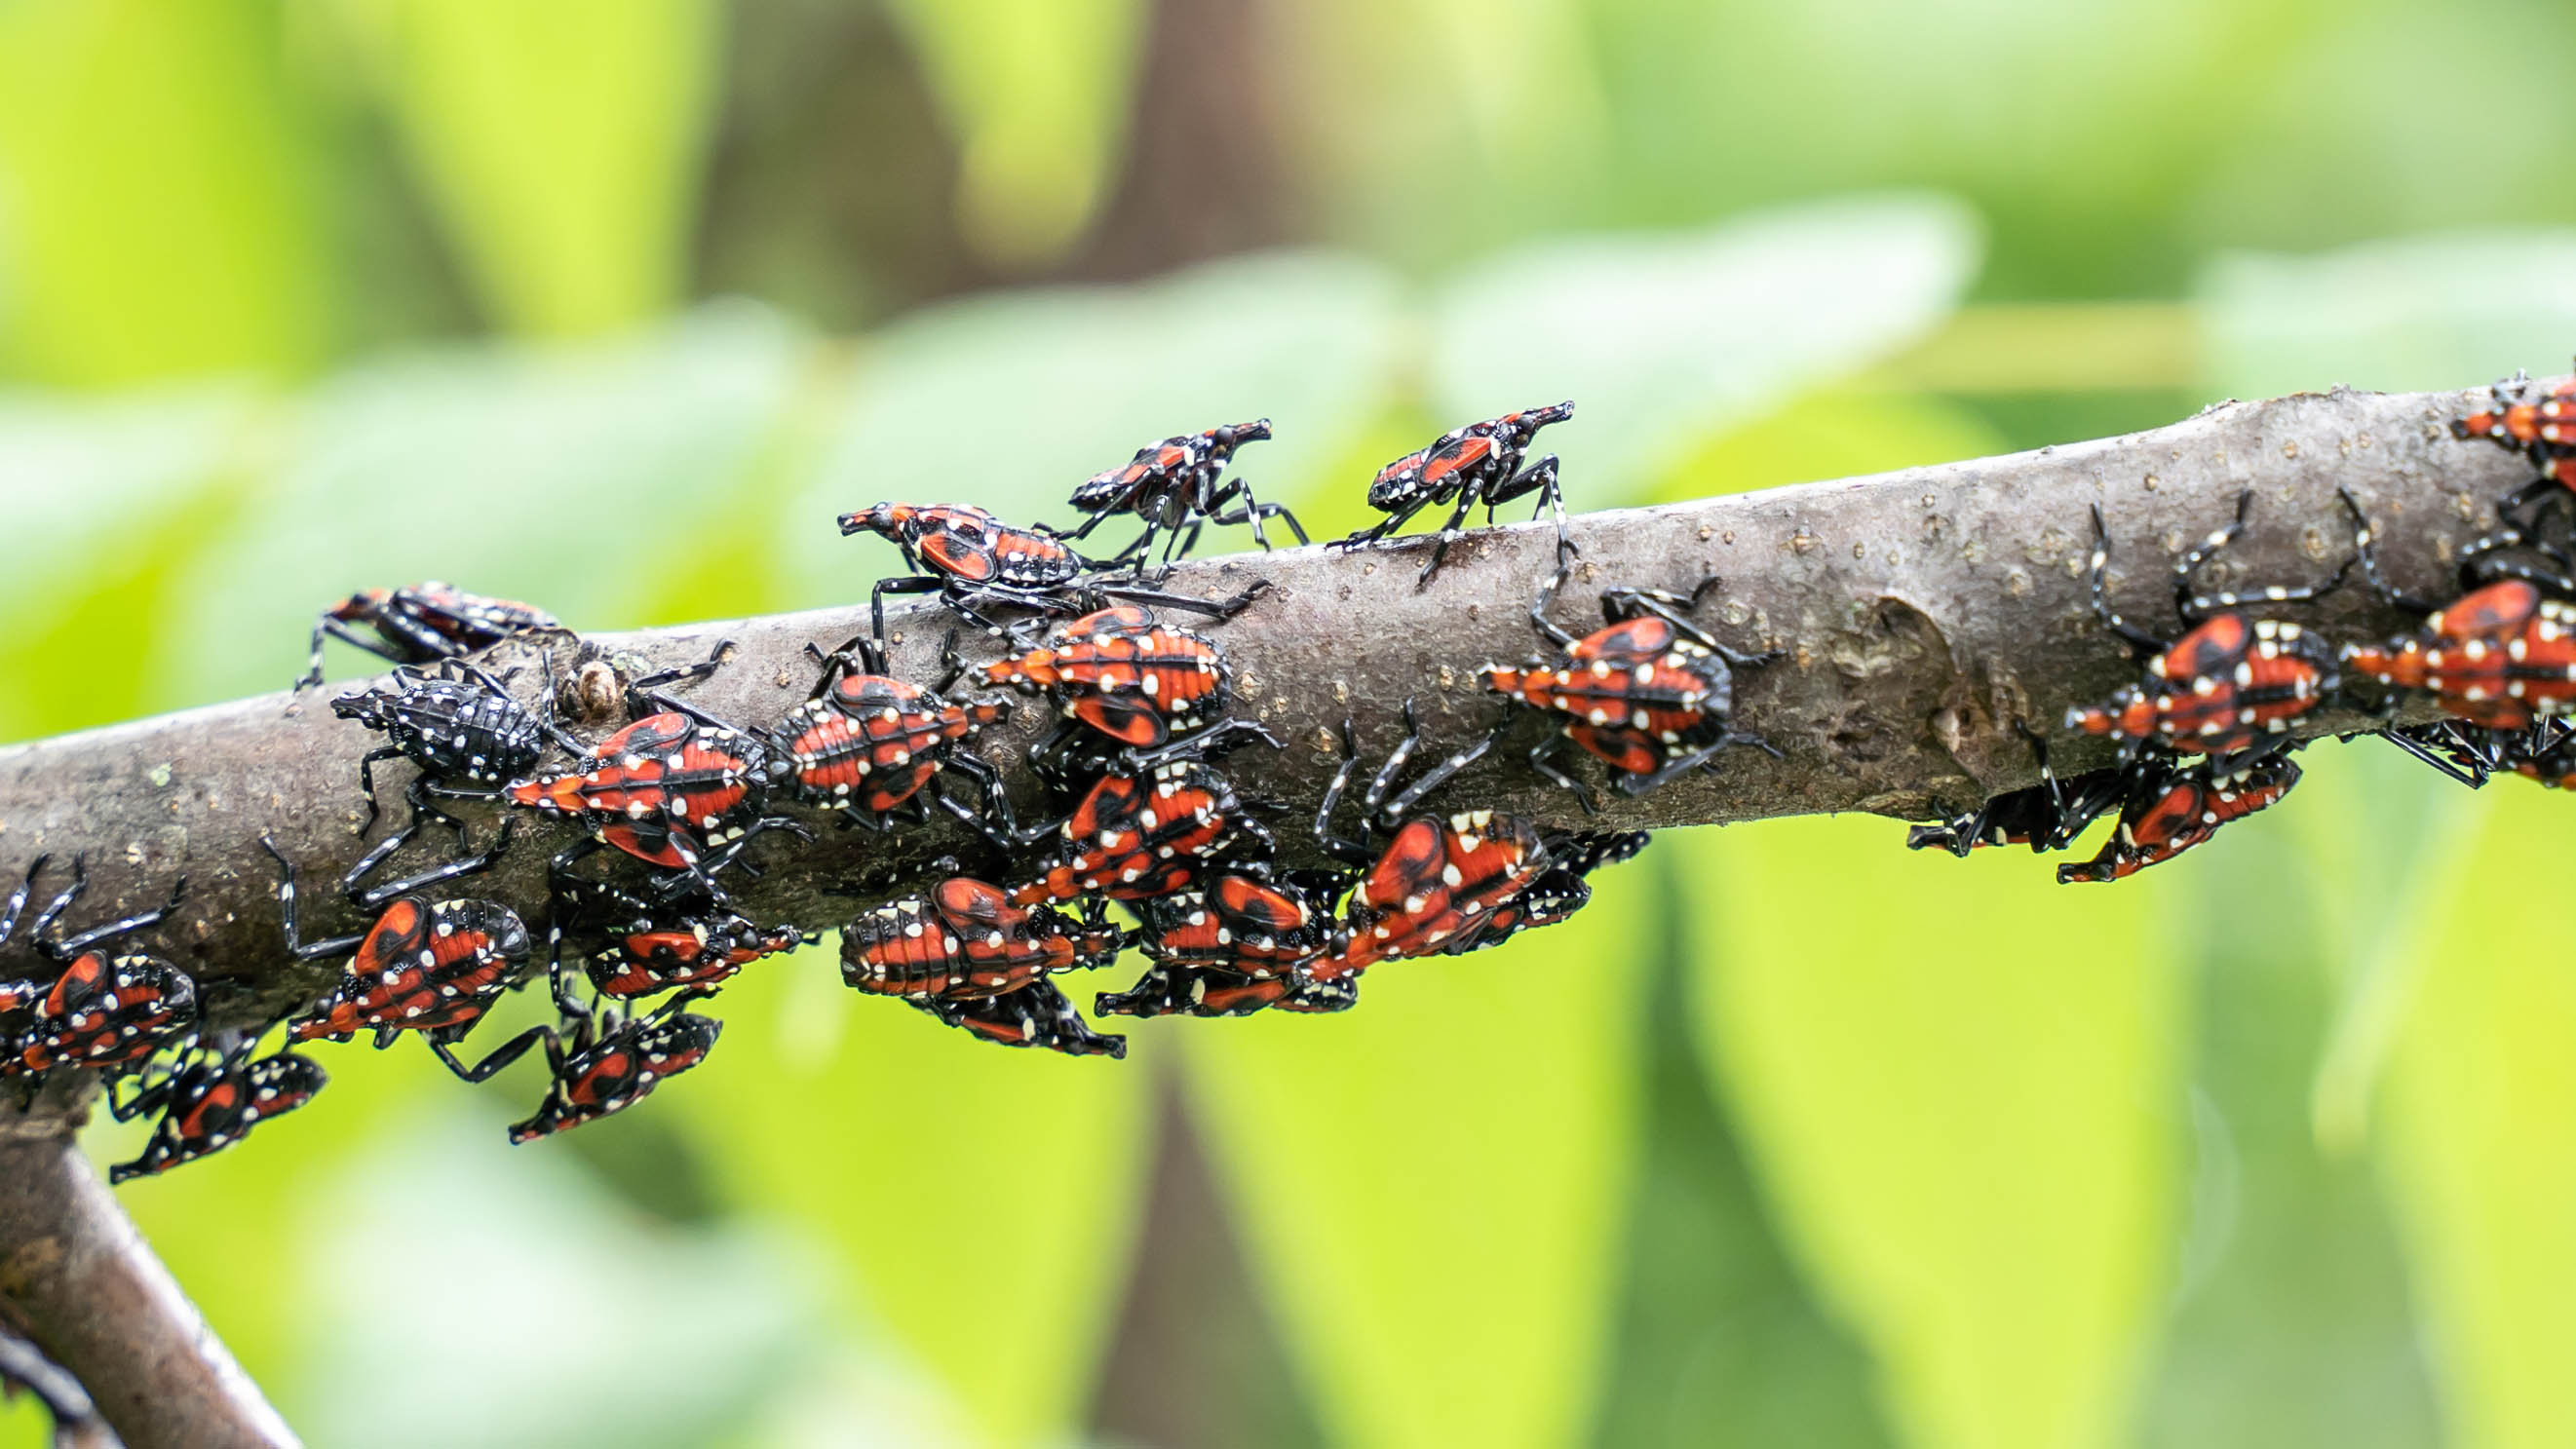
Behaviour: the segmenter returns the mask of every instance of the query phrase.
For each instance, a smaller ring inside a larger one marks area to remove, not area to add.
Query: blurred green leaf
[[[153,688],[139,671],[97,669],[101,639],[148,640],[162,622],[167,584],[183,562],[193,558],[205,532],[228,516],[229,489],[258,411],[251,395],[235,388],[133,393],[104,401],[57,393],[0,394],[0,536],[44,542],[21,550],[0,579],[0,676],[21,686],[0,691],[0,740],[28,738],[107,722],[145,709]]]
[[[1603,872],[1594,904],[1572,921],[1469,958],[1387,962],[1366,976],[1361,1008],[1342,1016],[1146,1025],[1138,1034],[1147,1050],[1179,1035],[1190,1103],[1246,1234],[1248,1256],[1275,1309],[1334,1443],[1548,1445],[1572,1441],[1589,1418],[1618,1260],[1618,1236],[1635,1154],[1639,958],[1648,945],[1650,880],[1630,866]]]
[[[770,313],[738,303],[704,309],[657,332],[615,344],[545,350],[475,349],[421,356],[345,374],[307,398],[287,433],[270,483],[243,511],[236,530],[211,543],[181,597],[223,600],[222,609],[192,608],[164,645],[165,706],[274,690],[292,679],[314,613],[353,588],[442,578],[471,590],[530,600],[583,630],[670,622],[656,612],[679,578],[696,581],[699,565],[772,527],[767,500],[748,507],[743,489],[797,385],[805,342]],[[744,580],[745,602],[767,598],[766,580]]]
[[[1567,476],[1615,493],[1701,437],[1928,333],[1948,313],[1975,275],[1980,243],[1975,218],[1955,202],[1937,196],[1893,195],[1835,200],[1744,217],[1705,231],[1560,239],[1536,243],[1473,267],[1442,289],[1435,308],[1428,391],[1436,409],[1461,421],[1572,397],[1581,405],[1575,423],[1546,435],[1546,446],[1564,456]]]
[[[528,1449],[695,1449],[756,1408],[802,1364],[819,1294],[776,1250],[738,1234],[655,1232],[588,1179],[563,1141],[510,1148],[496,1112],[464,1110],[454,1095],[439,1109],[406,1115],[324,1193],[297,1205],[303,1253],[319,1279],[358,1292],[313,1291],[304,1304],[307,1353],[290,1385],[299,1426],[316,1444],[524,1446]],[[668,1110],[659,1097],[639,1110]],[[615,1121],[581,1129],[614,1132]]]
[[[346,0],[344,7],[385,91],[387,108],[421,172],[438,215],[494,313],[518,331],[541,336],[579,336],[645,320],[675,302],[685,282],[703,150],[714,107],[723,11],[710,0],[554,0],[538,6],[503,0]]]
[[[2576,330],[2576,232],[2556,230],[2439,235],[2371,243],[2315,256],[2224,254],[2205,268],[2196,291],[2206,314],[2210,366],[2216,382],[2242,396],[2264,396],[2344,384],[2376,390],[2445,389],[2475,386],[2522,367],[2538,372],[2563,370]]]
[[[830,946],[765,965],[726,992],[724,1052],[672,1102],[682,1103],[734,1206],[794,1226],[847,1269],[867,1316],[880,1324],[996,1444],[1026,1444],[1062,1436],[1075,1425],[1112,1323],[1141,1201],[1150,1082],[1142,1065],[993,1048],[896,1000],[859,997],[840,984]]]
[[[1349,441],[1369,422],[1388,380],[1398,318],[1394,281],[1374,265],[1330,253],[1281,253],[1210,264],[1137,288],[1031,290],[950,304],[917,315],[874,337],[854,385],[846,424],[813,485],[786,517],[776,565],[802,585],[793,602],[815,606],[858,599],[876,575],[901,570],[887,545],[837,537],[832,517],[883,498],[974,503],[1014,520],[1073,521],[1063,503],[1078,483],[1163,436],[1267,415],[1277,427],[1276,439],[1244,448],[1237,467],[1265,499],[1290,500],[1322,465],[1343,462]],[[1113,523],[1084,546],[1111,553],[1131,532]],[[1228,529],[1208,551],[1243,546],[1249,533]],[[1274,543],[1295,541],[1274,524]]]
[[[1626,1233],[1626,1284],[1592,1442],[1606,1449],[1655,1449],[1685,1443],[1712,1449],[1764,1449],[1790,1443],[1805,1449],[1885,1449],[1890,1438],[1869,1383],[1871,1364],[1847,1332],[1830,1319],[1787,1254],[1759,1192],[1740,1139],[1712,1099],[1685,1008],[1679,952],[1680,858],[1655,851],[1644,858],[1666,921],[1641,1049],[1647,1068],[1639,1180]]]
[[[1142,48],[1147,9],[1137,0],[889,0],[887,11],[917,55],[959,150],[958,206],[961,231],[988,259],[1027,268],[1057,257],[1077,241],[1105,199],[1121,156]]]
[[[2441,838],[2426,807],[2468,797],[2454,785],[2381,743],[2362,741],[2307,750],[2295,801],[2230,828],[2226,869],[2192,869],[2177,880],[2195,903],[2179,954],[2199,964],[2192,1111],[2194,1173],[2171,1313],[2138,1438],[2170,1449],[2266,1449],[2285,1444],[2333,1444],[2342,1449],[2427,1449],[2440,1441],[2430,1380],[2394,1225],[2367,1155],[2313,1123],[2308,1089],[2348,977],[2389,943],[2422,852]]]
[[[2407,948],[2422,964],[2384,1083],[2383,1163],[2404,1229],[2454,1442],[2493,1449],[2564,1444],[2576,1438],[2576,1383],[2563,1370],[2576,1351],[2576,1241],[2566,1230],[2576,1199],[2576,982],[2567,972],[2558,844],[2576,845],[2576,823],[2561,796],[2508,779],[2473,797],[2482,825],[2415,890],[2401,923]]]
[[[1859,818],[1782,820],[1718,831],[1679,832],[1669,846],[1709,894],[1690,920],[1702,1049],[1794,1253],[1878,1358],[1889,1407],[1910,1441],[1928,1448],[2109,1445],[2120,1439],[2137,1359],[2157,1317],[2173,1217],[2185,1004],[2182,980],[2157,946],[2172,895],[2149,876],[2109,891],[2052,885],[2047,862],[1999,851],[1968,862],[1902,851],[1898,823]],[[1820,908],[1813,883],[1830,879],[1833,897],[1867,909]]]
[[[15,0],[0,13],[0,205],[0,356],[15,373],[51,383],[104,387],[192,372],[296,372],[316,360],[332,327],[334,291],[315,194],[310,123],[281,65],[278,7],[255,0]]]

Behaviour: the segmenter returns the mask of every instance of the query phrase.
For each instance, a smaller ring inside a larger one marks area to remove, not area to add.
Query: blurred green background
[[[1243,467],[1322,530],[1355,525],[1368,471],[1452,423],[1571,394],[1583,415],[1554,434],[1578,507],[1719,492],[2034,446],[2166,422],[2214,399],[2324,386],[2451,387],[2564,361],[2576,332],[2576,197],[2519,159],[2576,123],[2564,6],[2226,0],[1694,5],[1667,0],[0,0],[0,740],[281,687],[315,608],[355,587],[443,576],[601,629],[853,601],[893,556],[831,535],[829,515],[885,495],[962,499],[1058,521],[1070,484],[1160,434],[1266,413],[1280,429]],[[1846,817],[1674,835],[1605,879],[1593,911],[1497,954],[1381,970],[1351,1017],[1144,1025],[1125,1067],[991,1051],[843,988],[824,954],[762,967],[727,995],[725,1049],[648,1109],[528,1150],[502,1144],[530,1072],[469,1092],[415,1051],[338,1051],[322,1107],[125,1199],[221,1331],[315,1445],[1176,1445],[2531,1446],[2576,1444],[2576,998],[2559,910],[2570,807],[2513,781],[2472,797],[2379,750],[2324,748],[2291,805],[2118,890],[2055,889],[2043,861],[1909,857],[1894,822]],[[39,1442],[37,1413],[0,1407],[0,1445]]]

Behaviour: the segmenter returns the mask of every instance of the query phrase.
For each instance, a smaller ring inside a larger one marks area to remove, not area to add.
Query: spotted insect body
[[[2576,711],[2576,607],[2544,596],[2531,581],[2504,579],[2470,592],[2429,617],[2420,633],[2380,645],[2347,645],[2342,663],[2351,673],[2393,688],[2431,693],[2445,714],[2479,727],[2512,730]]]
[[[986,683],[1052,693],[1065,715],[1128,747],[1148,749],[1165,745],[1176,732],[1216,717],[1230,700],[1231,676],[1222,652],[1206,636],[1164,624],[1142,606],[1122,603],[1060,624],[1038,645],[984,666]]]

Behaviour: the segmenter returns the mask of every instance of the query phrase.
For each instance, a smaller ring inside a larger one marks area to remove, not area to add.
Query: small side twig
[[[75,1381],[69,1394],[45,1393],[61,1423],[67,1408],[82,1403],[115,1431],[112,1440],[74,1438],[66,1442],[91,1445],[119,1442],[130,1449],[284,1449],[299,1442],[190,1303],[63,1129],[62,1104],[40,1098],[34,1115],[0,1111],[0,1318],[42,1356],[35,1361]],[[36,1380],[11,1368],[11,1374],[41,1390]]]

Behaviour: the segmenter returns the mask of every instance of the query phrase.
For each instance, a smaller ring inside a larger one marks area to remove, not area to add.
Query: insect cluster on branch
[[[838,930],[843,981],[993,1044],[1120,1058],[1106,1018],[1343,1012],[1382,963],[1483,950],[1584,908],[1593,872],[1643,850],[1644,832],[1552,829],[1507,810],[1429,803],[1503,742],[1592,813],[1605,785],[1631,797],[1772,745],[1735,719],[1737,680],[1779,656],[1730,646],[1700,620],[1718,585],[1603,590],[1600,627],[1579,633],[1550,618],[1571,571],[1556,457],[1527,458],[1539,431],[1573,415],[1565,402],[1463,426],[1379,470],[1367,496],[1386,517],[1333,546],[1373,544],[1426,507],[1450,507],[1419,583],[1429,586],[1468,515],[1535,494],[1557,520],[1558,561],[1529,606],[1539,653],[1479,672],[1501,707],[1490,732],[1416,773],[1416,725],[1371,769],[1346,719],[1339,764],[1311,821],[1236,788],[1225,760],[1282,743],[1234,702],[1224,628],[1269,586],[1211,600],[1169,591],[1150,560],[1185,557],[1208,526],[1303,527],[1231,471],[1238,449],[1272,436],[1267,419],[1159,440],[1074,491],[1079,527],[1016,526],[968,504],[882,502],[839,518],[842,533],[883,536],[909,567],[870,589],[870,631],[812,654],[812,690],[777,720],[725,720],[687,697],[730,653],[624,684],[622,726],[587,742],[557,719],[553,654],[541,649],[532,705],[475,656],[495,642],[570,638],[546,612],[433,583],[355,593],[316,621],[309,686],[332,638],[392,660],[392,674],[334,698],[334,712],[384,736],[359,763],[365,832],[379,819],[378,767],[408,763],[407,816],[337,881],[348,927],[314,935],[296,864],[273,843],[285,953],[342,970],[328,993],[261,1029],[204,1028],[190,977],[149,952],[108,949],[156,928],[177,905],[72,931],[82,866],[19,927],[52,862],[38,856],[0,912],[0,1076],[100,1072],[116,1116],[153,1118],[150,1143],[114,1177],[156,1173],[224,1148],[325,1085],[314,1044],[414,1037],[469,1083],[541,1051],[548,1085],[512,1140],[544,1137],[623,1110],[708,1057],[722,1023],[697,1009],[754,964]],[[2296,782],[2288,725],[2332,703],[2389,711],[2415,693],[2439,698],[2450,718],[2388,737],[2469,784],[2514,771],[2560,785],[2576,767],[2563,716],[2576,696],[2568,533],[2576,447],[2557,436],[2576,384],[2514,380],[2459,430],[2527,451],[2543,476],[2499,504],[2500,528],[2469,551],[2458,599],[2420,604],[2386,587],[2357,505],[2353,557],[2324,582],[2206,595],[2193,582],[2247,515],[2185,555],[2174,573],[2181,636],[2169,640],[2113,611],[2105,585],[2111,543],[2097,510],[2090,592],[2104,623],[2139,659],[2140,679],[2110,700],[2069,711],[2064,727],[2121,742],[2117,764],[2060,781],[2029,725],[2044,783],[1911,833],[1912,846],[2067,848],[2100,816],[2117,813],[2109,844],[2060,880],[2113,880],[2182,853]],[[985,864],[972,873],[945,858],[927,889],[839,920],[756,922],[738,908],[730,883],[825,828],[906,833],[940,818],[962,823]],[[580,836],[550,858],[543,946],[512,907],[449,886],[491,868],[529,816],[576,825]],[[2334,646],[2282,614],[2341,585],[2357,564],[2371,587],[2428,615],[2419,636]],[[998,652],[970,662],[952,627],[935,681],[895,677],[886,656],[886,595],[929,594]],[[469,1059],[458,1054],[503,995],[542,978],[552,1019]],[[976,738],[1036,699],[1056,720],[1012,773],[977,754]],[[1142,975],[1079,1008],[1059,978],[1109,968],[1133,951]],[[1121,515],[1142,531],[1106,560],[1075,546]],[[489,801],[502,817],[479,847],[447,803]],[[1281,832],[1310,835],[1322,865],[1291,865]],[[426,860],[386,881],[395,856],[426,844]]]

